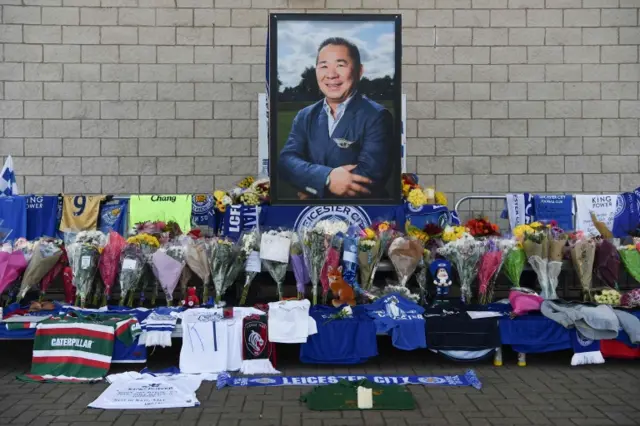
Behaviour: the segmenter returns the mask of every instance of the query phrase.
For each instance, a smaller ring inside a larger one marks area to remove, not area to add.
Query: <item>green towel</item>
[[[174,221],[179,225],[183,233],[189,232],[191,228],[192,195],[131,195],[129,203],[129,227],[133,227],[138,223],[148,221],[161,221],[165,222]]]
[[[341,380],[336,384],[315,387],[312,391],[301,396],[300,401],[305,402],[310,410],[322,411],[339,410],[358,410],[357,391],[358,386],[372,389],[373,397],[373,410],[410,410],[415,409],[415,401],[410,391],[406,386],[394,385],[380,385],[364,380],[353,382]]]

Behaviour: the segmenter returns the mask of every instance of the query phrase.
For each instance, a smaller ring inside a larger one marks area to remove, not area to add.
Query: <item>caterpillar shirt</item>
[[[191,228],[192,195],[177,195],[147,195],[131,196],[129,202],[129,226],[131,227],[138,223],[149,221],[161,221],[165,222],[174,221],[179,225],[183,233],[189,232]]]
[[[403,350],[413,350],[427,347],[426,343],[425,320],[423,316],[424,310],[421,306],[404,298],[400,295],[396,293],[392,293],[381,298],[369,305],[365,305],[364,308],[376,324],[377,332],[390,334],[392,338],[392,342],[393,346]]]
[[[34,240],[44,236],[49,237],[56,237],[57,227],[57,218],[58,196],[26,195],[27,211],[27,240]]]
[[[100,211],[100,204],[106,197],[102,195],[94,196],[75,195],[77,196],[68,195],[63,197],[63,202],[62,217],[59,229],[62,231],[69,231],[76,232],[88,230],[93,230],[97,229],[98,219]]]
[[[180,355],[179,366],[181,373],[218,373],[226,371],[228,359],[228,324],[224,322],[222,309],[202,309],[198,308],[185,311],[182,315],[182,345]]]
[[[0,242],[5,241],[14,241],[19,238],[26,238],[27,234],[27,208],[26,197],[22,196],[2,196],[0,199]]]
[[[353,314],[351,318],[337,319],[330,318],[342,309],[317,305],[310,309],[309,315],[317,322],[318,333],[308,337],[307,342],[301,345],[300,360],[305,363],[322,364],[356,364],[364,362],[377,355],[376,324],[367,314],[363,306],[356,306],[352,308]]]
[[[68,316],[61,318],[51,318],[38,324],[34,343],[31,373],[17,378],[28,381],[83,382],[88,382],[100,380],[106,375],[111,365],[114,343],[117,338],[124,343],[131,345],[140,332],[139,322],[133,317],[116,315],[99,318],[93,318],[89,317],[79,318]]]

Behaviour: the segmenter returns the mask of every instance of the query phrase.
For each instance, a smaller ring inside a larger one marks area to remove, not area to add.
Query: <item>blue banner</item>
[[[572,209],[573,207],[573,195],[534,195],[534,208],[536,221],[546,221],[555,220],[558,222],[558,226],[564,230],[574,230]]]
[[[471,386],[477,389],[482,389],[482,384],[473,370],[469,370],[463,375],[433,376],[398,376],[376,375],[330,375],[308,376],[244,377],[232,377],[227,373],[222,373],[217,376],[217,388],[232,387],[283,386],[311,386],[335,384],[341,380],[354,381],[367,380],[374,383],[386,385],[394,384],[399,385],[455,386]]]
[[[406,220],[410,221],[412,225],[422,229],[428,224],[435,224],[443,228],[451,223],[451,216],[447,207],[442,205],[425,205],[417,208],[412,206],[410,203],[405,203],[405,214]]]

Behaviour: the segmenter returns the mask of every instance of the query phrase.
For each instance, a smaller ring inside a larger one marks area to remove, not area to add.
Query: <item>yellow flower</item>
[[[405,197],[409,194],[411,187],[409,184],[403,184],[402,191],[402,192]]]
[[[216,190],[213,194],[215,199],[218,200],[223,200],[221,199],[225,196],[225,192],[220,190]]]
[[[366,240],[367,239],[374,239],[376,235],[374,231],[370,228],[366,228],[364,231]]]
[[[381,232],[387,231],[389,228],[389,223],[385,221],[385,222],[380,223],[378,227],[378,231]]]
[[[543,224],[541,222],[537,221],[532,223],[529,226],[532,228],[539,228],[543,227]]]
[[[243,188],[248,188],[255,182],[255,178],[252,176],[247,176],[239,182],[238,187]]]
[[[532,226],[533,224],[529,225],[525,224],[522,224],[515,227],[513,233],[516,238],[516,239],[520,240],[524,238],[525,234],[531,234],[535,232],[535,230]]]
[[[437,191],[435,193],[435,204],[440,205],[444,205],[444,206],[448,205],[448,201],[446,196],[443,192]]]
[[[407,201],[415,207],[420,207],[426,204],[428,200],[426,196],[423,191],[418,188],[411,190],[407,198]]]

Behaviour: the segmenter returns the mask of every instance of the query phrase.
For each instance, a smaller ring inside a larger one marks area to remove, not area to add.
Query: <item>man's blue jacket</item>
[[[393,166],[393,149],[397,149],[400,142],[395,140],[392,114],[381,105],[357,93],[347,106],[331,137],[329,134],[327,114],[323,107],[324,99],[299,111],[293,121],[292,128],[286,143],[280,154],[278,161],[278,168],[281,178],[287,181],[299,190],[319,198],[334,198],[325,186],[327,178],[333,168],[351,164],[358,166],[351,172],[369,178],[374,182],[368,186],[371,193],[368,197],[383,198],[388,196],[385,188]]]

